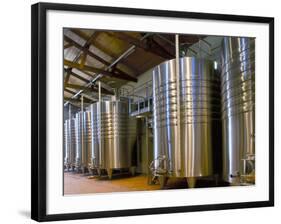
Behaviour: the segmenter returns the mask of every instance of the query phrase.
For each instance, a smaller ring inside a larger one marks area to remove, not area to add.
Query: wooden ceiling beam
[[[77,42],[65,35],[64,36],[64,40],[68,42],[69,43],[73,44],[73,46],[74,46],[80,50],[86,53],[90,56],[97,60],[103,64],[108,66],[109,64],[110,66],[110,63],[102,58],[98,56],[92,52],[87,48],[81,45]]]
[[[91,81],[79,75],[72,71],[72,69],[68,69],[64,68],[64,71],[67,73],[69,73],[76,78],[86,83],[90,82]]]
[[[91,35],[91,36],[86,42],[83,47],[86,48],[88,48],[90,44],[89,41],[91,41],[94,37],[94,35]],[[70,77],[70,73],[68,72],[66,75],[64,82],[65,84],[68,83]],[[74,62],[80,61],[79,60],[79,59],[83,53],[79,55],[76,55],[76,56],[73,61]],[[73,43],[69,43],[67,44],[73,46]],[[68,69],[68,71],[72,71],[72,69]]]
[[[101,69],[91,66],[81,64],[73,62],[68,60],[64,60],[64,65],[69,67],[78,69],[83,70],[89,71],[94,73],[99,74],[99,73],[107,76],[114,77],[115,75],[114,73]]]
[[[107,61],[95,54],[86,47],[83,46],[78,43],[70,38],[68,36],[64,35],[64,40],[68,42],[69,43],[71,43],[77,48],[85,53],[103,64],[107,66],[110,66],[111,63]],[[116,76],[114,77],[121,79],[123,79],[136,82],[137,80],[137,79],[124,72],[117,68],[115,68],[116,73],[115,74]],[[118,76],[120,77],[117,77]]]
[[[64,101],[68,101],[72,102],[81,103],[81,100],[79,99],[75,99],[68,97],[64,97]],[[95,102],[97,102],[89,99],[84,98],[84,100],[83,98],[84,103],[88,103],[89,104]]]
[[[76,93],[76,92],[70,90],[66,88],[63,90],[73,95],[77,94]]]
[[[81,76],[76,73],[71,69],[64,69],[65,72],[69,73],[73,76],[82,81],[85,83],[89,83],[91,81]],[[104,88],[103,86],[100,88],[106,92],[107,90],[107,93],[111,95],[112,94],[114,93],[112,92],[107,88]],[[87,75],[91,77],[91,78],[95,78],[96,77],[88,72],[82,71],[80,71]],[[106,85],[104,82],[103,85]]]
[[[96,87],[91,87],[93,88],[81,86],[76,84],[71,84],[67,83],[66,85],[65,83],[65,88],[70,88],[80,90],[82,90],[86,92],[98,92],[98,88]],[[114,95],[114,93],[104,88],[101,88],[101,93],[103,94],[110,95]]]
[[[71,69],[67,68],[69,69],[65,69],[63,70],[67,73],[66,74],[64,81],[64,84],[68,83],[70,77],[70,73],[72,69],[70,68]]]
[[[74,28],[70,28],[70,31],[74,33],[81,38],[85,40],[87,40],[89,38],[89,34],[86,33],[82,31],[84,29]],[[95,36],[96,38],[99,34],[100,33],[104,31],[94,30]],[[94,37],[91,41],[91,42],[95,40]]]
[[[160,47],[151,41],[149,41],[149,37],[147,43],[136,38],[131,36],[124,33],[118,32],[110,32],[109,34],[123,41],[133,45],[146,51],[165,59],[170,59],[174,57],[174,56],[170,54],[165,51]]]
[[[115,37],[123,41],[136,46],[136,47],[144,49],[147,49],[147,45],[143,42],[136,38],[124,33],[125,32],[108,32],[109,35],[113,37]]]
[[[117,59],[119,55],[111,51],[110,51],[96,40],[97,39],[92,39],[91,42],[93,46],[94,46],[101,51],[112,58],[113,58],[113,61],[116,57]],[[127,61],[122,60],[121,64],[122,64],[128,68],[132,71],[135,73],[133,74],[139,74],[139,71],[137,67],[131,64],[126,62]],[[85,33],[83,32],[79,29],[70,29],[71,31],[81,38],[85,40],[89,38],[89,36]],[[99,31],[95,31],[95,33],[102,33]],[[106,32],[105,32],[103,33],[108,33]]]
[[[70,90],[66,88],[65,87],[64,91],[69,93],[73,95],[77,94],[76,93],[76,92]],[[85,95],[84,94],[84,98],[88,98],[86,99],[93,101],[90,97],[88,97]],[[81,95],[80,96],[79,94],[78,99],[80,99]],[[72,99],[73,99],[73,98],[72,97]]]
[[[68,43],[64,45],[64,49],[66,49],[73,46],[73,45],[74,44]]]
[[[114,77],[120,79],[129,80],[127,81],[132,81],[136,82],[137,80],[137,79],[131,76],[126,75],[122,74],[120,74],[113,72],[106,71],[102,69],[96,68],[91,66],[79,64],[80,63],[75,63],[68,60],[64,60],[64,65],[69,67],[78,69],[87,71],[92,72],[99,74],[102,74],[110,77]]]
[[[154,49],[158,50],[156,49],[161,49],[161,51],[165,52],[167,56],[172,57],[170,58],[175,58],[175,49],[173,48],[168,50],[161,44],[156,40],[154,39],[156,38],[151,37],[150,39],[152,46],[154,45],[158,47]]]

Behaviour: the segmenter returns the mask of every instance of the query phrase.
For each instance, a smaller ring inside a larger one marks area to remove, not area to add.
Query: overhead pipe
[[[93,101],[94,102],[98,101],[96,100],[98,99],[94,98],[93,97],[88,95],[84,93],[83,93],[80,95],[86,97],[84,98],[88,98],[88,99]]]
[[[116,64],[125,57],[126,57],[132,53],[136,47],[136,45],[133,45],[122,54],[105,69],[106,71],[113,67]],[[88,87],[95,83],[95,82],[103,76],[102,74],[98,74],[96,77],[83,87]],[[79,91],[74,95],[70,98],[74,98],[80,95],[83,91],[83,89]],[[139,40],[141,41],[147,38],[147,37],[151,35],[147,33]],[[64,105],[66,106],[69,102],[68,100]]]

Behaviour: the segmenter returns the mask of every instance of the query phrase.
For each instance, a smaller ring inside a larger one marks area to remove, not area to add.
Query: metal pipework
[[[93,97],[88,95],[84,93],[82,93],[81,96],[85,97],[91,100],[91,101],[96,102],[97,100],[98,99],[94,98]]]
[[[222,53],[221,57],[222,61],[222,70],[221,77],[222,81],[221,85],[222,103],[223,140],[223,179],[231,184],[236,185],[244,184],[245,180],[252,180],[247,182],[254,183],[255,174],[254,162],[255,164],[255,39],[242,37],[238,38],[234,37],[224,37],[222,44]]]
[[[116,64],[124,58],[131,54],[136,47],[137,46],[133,45],[123,53],[114,61],[108,66],[107,65],[106,71],[113,67]],[[94,83],[103,76],[101,75],[103,74],[96,74],[98,75],[87,84],[83,87],[88,87],[92,85]],[[70,98],[74,98],[78,96],[82,93],[83,93],[83,90],[80,90],[74,95]],[[147,38],[151,34],[146,34],[139,40],[141,41]],[[70,102],[68,101],[63,105],[65,106]]]

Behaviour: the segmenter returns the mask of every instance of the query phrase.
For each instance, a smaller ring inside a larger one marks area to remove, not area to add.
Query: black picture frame
[[[229,209],[248,208],[274,206],[274,18],[233,15],[172,11],[130,8],[108,7],[83,5],[65,4],[43,3],[32,4],[31,19],[32,28],[31,33],[31,73],[32,78],[31,87],[31,125],[32,129],[31,138],[31,145],[32,149],[31,160],[31,174],[32,178],[31,183],[31,218],[37,221],[47,221],[109,217],[156,214],[200,211]],[[164,207],[144,209],[120,210],[96,212],[75,213],[63,214],[54,214],[50,215],[46,214],[46,129],[47,125],[46,116],[46,29],[46,12],[49,10],[58,10],[78,12],[95,12],[115,14],[150,16],[154,16],[201,19],[223,21],[249,22],[269,24],[269,200],[265,201],[219,204],[214,204],[190,206],[168,207]]]

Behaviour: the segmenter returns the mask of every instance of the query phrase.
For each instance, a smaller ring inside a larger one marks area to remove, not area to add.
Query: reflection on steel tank
[[[86,111],[84,112],[80,112],[76,113],[75,122],[76,145],[76,153],[75,166],[77,171],[81,171],[84,173],[88,171],[89,170],[89,166],[91,155],[92,138],[91,123],[91,113],[90,111]]]
[[[84,115],[83,120],[83,142],[82,158],[81,163],[82,161],[82,166],[88,170],[86,171],[90,171],[91,155],[92,138],[91,119],[91,112],[89,111],[85,111],[83,115]]]
[[[64,147],[65,151],[64,156],[64,165],[67,170],[71,169],[73,170],[75,166],[76,148],[75,128],[75,119],[73,118],[71,119],[65,120],[64,127]]]
[[[100,175],[101,170],[106,170],[109,178],[112,178],[112,173],[114,169],[131,168],[133,171],[132,157],[133,149],[135,145],[136,141],[136,118],[129,118],[128,107],[128,102],[124,101],[102,101],[91,105],[92,115],[92,126],[93,130],[92,134],[93,138],[92,147],[92,165],[93,169],[97,169],[97,171]]]
[[[76,146],[76,152],[75,163],[75,167],[77,171],[81,171],[83,169],[82,164],[82,155],[83,141],[82,143],[83,135],[83,113],[81,112],[77,112],[75,118],[75,128]]]
[[[235,37],[224,37],[222,45],[222,71],[221,75],[222,83],[221,87],[222,97],[222,110],[223,132],[223,176],[224,180],[234,185],[255,183],[255,38]]]
[[[197,178],[213,176],[213,135],[212,128],[214,123],[220,119],[220,94],[219,75],[215,72],[213,61],[191,57],[179,58],[179,106],[177,98],[177,85],[176,60],[174,59],[163,63],[154,68],[153,73],[153,99],[154,103],[153,114],[154,142],[154,160],[151,166],[152,173],[160,179],[161,187],[164,187],[168,177],[186,177],[189,187],[194,187]],[[178,139],[181,146],[177,147]]]
[[[97,171],[97,170],[99,167],[99,146],[98,129],[97,110],[97,104],[95,103],[90,105],[91,117],[91,140],[92,138],[91,145],[91,155],[89,165],[89,167],[92,172]]]

